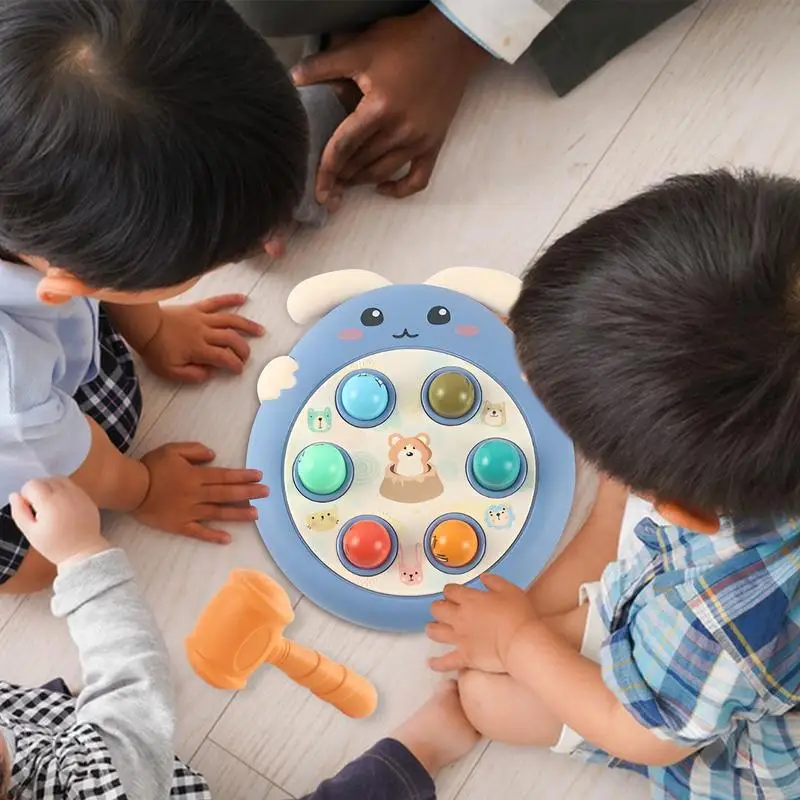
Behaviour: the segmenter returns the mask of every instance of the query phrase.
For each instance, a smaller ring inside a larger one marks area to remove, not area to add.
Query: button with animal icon
[[[443,425],[457,425],[469,421],[477,412],[481,404],[481,389],[476,379],[465,370],[454,368],[437,370],[428,376],[422,387],[422,405],[428,415],[433,419]]]
[[[350,373],[339,384],[336,395],[337,408],[341,416],[348,422],[357,427],[375,427],[387,419],[394,409],[396,394],[393,386],[385,375],[371,370]]]
[[[313,443],[303,449],[295,461],[293,473],[296,488],[309,499],[320,500],[330,500],[341,496],[348,489],[353,477],[352,461],[345,451],[334,444],[327,442]]]
[[[427,529],[425,539],[425,550],[429,560],[440,570],[457,574],[474,568],[483,556],[486,546],[485,535],[479,524],[473,518],[460,514],[451,514],[438,517]]]
[[[396,558],[398,550],[398,542],[396,533],[391,525],[385,520],[377,516],[365,515],[349,520],[342,528],[338,538],[337,549],[340,560],[350,571],[363,576],[377,575],[389,568]]]
[[[507,439],[494,438],[482,441],[472,449],[468,457],[467,466],[468,478],[475,489],[486,496],[501,497],[512,493],[517,490],[524,481],[527,473],[526,459],[518,446]]]

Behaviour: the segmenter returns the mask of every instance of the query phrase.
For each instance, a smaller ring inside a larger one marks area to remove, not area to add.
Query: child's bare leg
[[[576,606],[580,584],[597,581],[606,566],[616,559],[621,522],[628,493],[624,486],[608,478],[602,478],[594,506],[585,524],[559,557],[553,562],[529,588],[529,596],[540,614],[546,616],[565,613]]]
[[[458,686],[454,680],[447,680],[438,686],[433,696],[396,730],[391,734],[392,738],[404,745],[433,777],[442,769],[465,755],[478,743],[480,736],[465,715],[460,702]]]
[[[462,707],[469,722],[485,737],[508,744],[541,747],[552,747],[558,741],[562,728],[562,722],[551,715],[537,695],[507,674],[494,674],[473,670],[466,670],[459,675],[459,690]],[[556,616],[547,620],[556,632],[578,650],[582,643],[588,605],[582,605],[565,614]]]
[[[56,568],[37,551],[31,547],[15,575],[0,586],[0,595],[19,595],[36,593],[50,587],[56,576]]]

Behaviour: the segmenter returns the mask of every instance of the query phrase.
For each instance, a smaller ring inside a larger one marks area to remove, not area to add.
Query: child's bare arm
[[[215,454],[199,443],[178,443],[165,445],[147,453],[138,461],[119,452],[99,425],[87,417],[91,432],[91,447],[86,459],[70,478],[83,489],[98,506],[105,509],[132,512],[138,519],[151,527],[210,542],[227,543],[231,538],[226,531],[210,526],[208,522],[249,521],[255,519],[256,513],[252,507],[241,505],[254,499],[266,496],[268,490],[260,484],[261,474],[255,470],[221,468],[208,466]]]
[[[72,480],[86,492],[96,505],[103,509],[130,512],[141,506],[148,492],[151,478],[146,467],[142,462],[124,455],[116,448],[102,428],[91,418],[86,416],[91,432],[91,444],[89,452],[81,465],[71,476]]]

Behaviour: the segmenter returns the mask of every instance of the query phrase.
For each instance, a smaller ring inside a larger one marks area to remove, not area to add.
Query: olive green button
[[[345,482],[347,477],[347,467],[345,459],[339,448],[329,443],[316,443],[305,448],[298,457],[297,468],[297,477],[304,488],[312,494],[323,496],[333,494],[339,490]]]
[[[473,384],[465,374],[458,372],[445,372],[438,375],[430,384],[428,391],[428,401],[432,410],[441,417],[448,419],[458,419],[468,414],[475,404],[475,389]]]

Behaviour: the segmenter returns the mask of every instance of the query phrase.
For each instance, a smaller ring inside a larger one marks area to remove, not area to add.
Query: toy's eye
[[[441,325],[449,323],[451,319],[451,315],[448,309],[443,306],[434,306],[428,311],[427,319],[430,324],[437,325]]]
[[[384,321],[384,316],[382,310],[372,307],[364,310],[361,315],[360,319],[362,324],[365,326],[372,327],[381,325]]]

